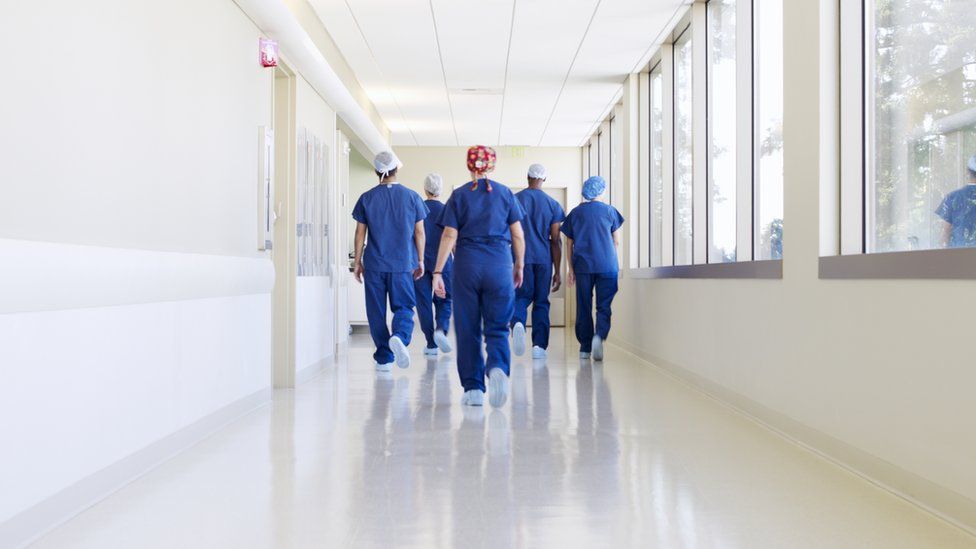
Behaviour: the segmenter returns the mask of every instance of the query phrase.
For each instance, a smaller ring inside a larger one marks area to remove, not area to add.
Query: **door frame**
[[[273,72],[272,114],[275,142],[275,204],[274,245],[272,251],[275,279],[272,295],[272,380],[274,388],[295,387],[296,366],[295,319],[297,261],[295,224],[297,187],[296,74],[285,64],[280,62]]]

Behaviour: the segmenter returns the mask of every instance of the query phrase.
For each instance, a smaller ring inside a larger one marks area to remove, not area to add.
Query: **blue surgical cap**
[[[975,155],[970,158],[970,159],[968,163],[968,168],[971,173],[975,175],[976,175],[976,155]]]
[[[606,183],[605,179],[599,176],[592,176],[585,181],[583,185],[582,192],[583,197],[588,200],[593,200],[603,194],[606,188]]]

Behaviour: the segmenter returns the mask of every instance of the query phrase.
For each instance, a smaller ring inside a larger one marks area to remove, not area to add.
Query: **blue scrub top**
[[[473,191],[469,182],[456,189],[447,202],[438,223],[442,227],[452,227],[458,231],[458,239],[456,249],[456,259],[460,262],[494,265],[511,265],[513,261],[512,257],[510,225],[523,219],[524,213],[518,201],[509,188],[491,180],[492,192],[488,191],[483,178]]]
[[[526,243],[525,256],[525,264],[548,264],[552,262],[550,243],[550,229],[552,225],[562,222],[565,217],[562,207],[542,190],[529,188],[519,192],[515,195],[525,213],[522,223]]]
[[[949,193],[936,211],[938,215],[952,226],[949,243],[949,247],[976,247],[976,184],[970,184],[965,187]]]
[[[428,211],[422,199],[417,193],[398,184],[380,184],[361,195],[352,212],[352,216],[357,222],[364,223],[367,227],[367,241],[364,253],[363,262],[365,270],[377,272],[411,272],[418,266],[418,256],[413,237],[415,224],[427,217]]]
[[[437,224],[445,205],[437,200],[432,199],[424,201],[424,203],[428,209],[429,214],[424,221],[426,239],[425,252],[425,266],[426,270],[431,272],[435,269],[443,228]],[[446,273],[451,271],[453,266],[453,257],[449,255],[443,270]]]
[[[611,234],[620,228],[625,220],[616,208],[602,202],[592,201],[581,203],[567,215],[560,230],[574,241],[573,254],[573,268],[576,273],[590,274],[616,273],[619,269],[616,251]]]

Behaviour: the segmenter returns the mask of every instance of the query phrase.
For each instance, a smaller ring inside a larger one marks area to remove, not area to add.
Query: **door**
[[[338,196],[333,202],[336,206],[335,221],[332,226],[336,228],[336,239],[333,247],[334,253],[333,263],[334,267],[333,278],[336,284],[335,317],[335,323],[336,334],[335,338],[337,350],[348,340],[350,325],[348,311],[349,284],[350,280],[347,244],[351,239],[350,230],[350,225],[347,220],[348,212],[352,210],[349,201],[350,157],[351,148],[349,138],[340,130],[337,134],[336,140],[338,164],[337,169],[338,183],[336,192]]]

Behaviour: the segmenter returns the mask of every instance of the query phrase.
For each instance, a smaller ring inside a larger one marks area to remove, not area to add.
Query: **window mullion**
[[[865,73],[864,53],[866,40],[864,22],[865,5],[863,1],[841,2],[841,51],[850,53],[841,57],[841,190],[840,195],[841,253],[845,255],[865,253],[864,241],[865,127],[864,123]]]
[[[663,204],[662,213],[662,234],[660,235],[662,248],[662,266],[674,266],[674,179],[675,175],[674,158],[675,148],[674,69],[674,48],[672,44],[666,44],[662,46],[661,62],[663,83],[663,117],[662,148],[664,152],[662,156],[662,179],[663,187],[662,200]]]
[[[736,126],[737,130],[736,189],[736,261],[754,261],[754,229],[756,225],[754,212],[755,172],[754,162],[756,151],[756,141],[755,134],[756,120],[754,108],[755,97],[754,82],[754,65],[753,0],[738,0],[736,8],[736,67],[737,86]]]
[[[708,100],[707,77],[708,44],[707,27],[707,3],[695,3],[692,7],[692,86],[693,186],[693,207],[692,211],[693,223],[692,238],[693,244],[692,255],[694,264],[703,264],[707,262],[709,240],[707,219],[709,203],[708,194],[708,127],[707,110]]]

